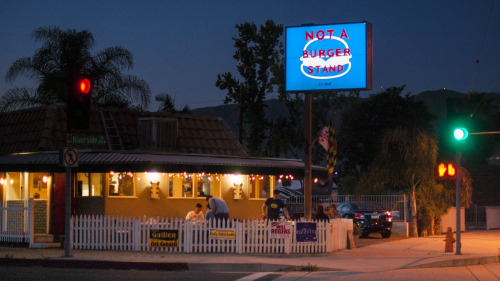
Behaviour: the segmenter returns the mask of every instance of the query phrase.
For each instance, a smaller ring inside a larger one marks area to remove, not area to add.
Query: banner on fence
[[[152,229],[151,231],[150,229],[150,236],[149,243],[150,247],[179,247],[179,232],[176,228],[176,230],[156,230]]]
[[[271,222],[270,234],[269,235],[271,239],[289,239],[291,235],[291,224],[287,222]]]
[[[235,240],[236,236],[236,232],[235,229],[210,229],[209,236],[210,239],[219,240]]]
[[[317,242],[317,224],[314,222],[307,223],[303,222],[297,222],[296,237],[296,241],[299,242]]]

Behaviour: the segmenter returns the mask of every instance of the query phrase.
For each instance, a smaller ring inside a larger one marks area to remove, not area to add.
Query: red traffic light
[[[454,164],[452,163],[440,163],[438,166],[438,175],[441,179],[442,178],[446,176],[451,177],[455,177],[456,175],[456,168]]]
[[[85,94],[89,93],[91,86],[91,85],[90,81],[86,78],[85,78],[79,81],[79,91],[84,94]]]

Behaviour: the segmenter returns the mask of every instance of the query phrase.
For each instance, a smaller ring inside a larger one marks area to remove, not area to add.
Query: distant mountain
[[[227,104],[229,105],[224,105],[194,109],[192,111],[193,114],[199,115],[214,116],[222,118],[229,126],[237,137],[238,135],[239,109],[238,105],[234,104]],[[283,103],[276,99],[265,100],[264,104],[266,105],[265,114],[268,120],[275,120],[280,117],[288,116],[288,111],[286,107]]]
[[[433,122],[437,132],[441,132],[445,128],[446,124],[446,102],[447,98],[452,98],[463,97],[467,94],[449,90],[443,89],[442,90],[426,91],[416,95],[415,99],[424,103],[428,109],[430,113],[434,115],[437,119]],[[486,99],[492,99],[492,104],[500,108],[500,94],[496,93],[486,93]]]

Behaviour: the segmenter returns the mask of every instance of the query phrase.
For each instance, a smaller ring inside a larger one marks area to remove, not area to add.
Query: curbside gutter
[[[428,268],[452,267],[479,265],[495,263],[500,263],[500,256],[488,256],[486,257],[478,257],[472,258],[456,259],[446,260],[420,264],[410,265],[404,266],[400,268],[402,269]]]
[[[183,263],[161,262],[132,262],[110,261],[69,260],[61,259],[27,259],[5,258],[0,258],[0,266],[31,267],[62,268],[104,269],[127,270],[133,269],[138,270],[176,271],[186,270],[208,272],[208,271],[231,272],[272,272],[295,271],[301,271],[302,266],[279,264],[247,263]],[[328,268],[317,268],[317,271],[337,271],[336,269]]]

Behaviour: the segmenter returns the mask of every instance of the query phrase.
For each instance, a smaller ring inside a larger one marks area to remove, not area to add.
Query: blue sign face
[[[317,242],[317,233],[316,229],[317,224],[315,222],[309,223],[301,222],[297,222],[296,227],[296,241],[299,242]]]
[[[371,39],[371,23],[357,23],[326,25],[291,27],[286,27],[286,91],[308,91],[362,89],[371,89],[372,44]]]

